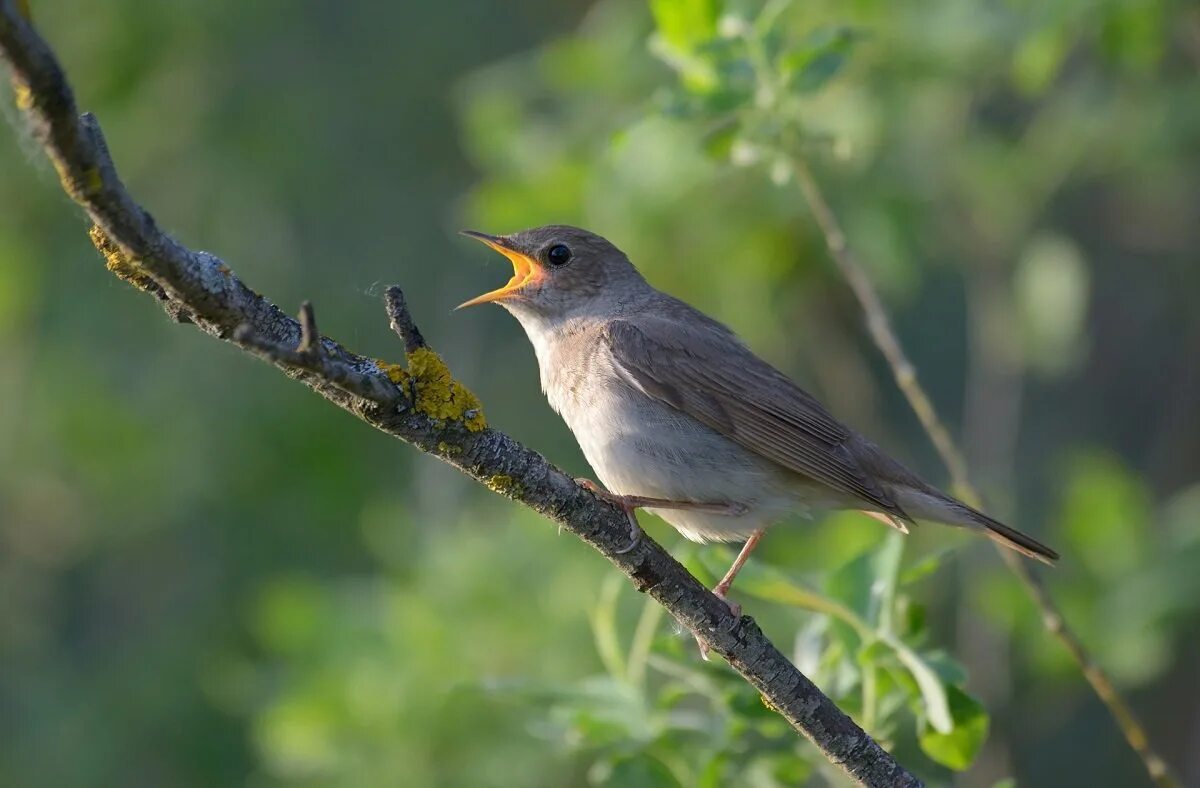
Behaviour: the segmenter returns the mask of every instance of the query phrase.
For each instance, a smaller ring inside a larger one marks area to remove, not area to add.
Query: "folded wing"
[[[619,320],[608,323],[604,335],[619,372],[639,390],[680,410],[754,452],[790,470],[820,482],[845,495],[862,500],[867,507],[909,520],[890,493],[859,465],[847,444],[853,435],[816,400],[771,365],[758,358],[718,323],[673,320],[668,317],[639,317],[635,320]]]

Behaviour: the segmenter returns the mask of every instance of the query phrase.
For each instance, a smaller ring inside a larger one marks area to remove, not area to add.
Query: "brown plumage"
[[[1059,557],[1051,548],[937,490],[832,416],[817,400],[747,348],[731,330],[688,305],[649,286],[619,249],[599,236],[568,226],[548,226],[501,237],[470,233],[510,258],[515,277],[504,287],[466,303],[494,301],[518,318],[536,350],[543,388],[553,408],[566,420],[598,477],[612,493],[654,511],[690,538],[702,540],[756,539],[762,529],[796,509],[860,508],[903,530],[920,519],[973,528],[1008,547],[1049,564]],[[747,550],[718,590],[726,590]]]

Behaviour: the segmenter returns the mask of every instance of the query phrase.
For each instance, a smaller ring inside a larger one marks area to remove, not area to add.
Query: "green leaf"
[[[868,619],[872,603],[871,587],[876,577],[874,566],[875,554],[874,550],[868,550],[845,564],[830,575],[825,584],[826,593],[832,598],[843,604],[864,620]]]
[[[717,23],[721,8],[720,0],[651,0],[650,6],[657,30],[664,41],[681,52],[691,52],[699,45],[715,37],[717,33]]]
[[[950,734],[954,726],[952,711],[949,702],[947,689],[934,667],[917,652],[894,637],[884,639],[886,643],[893,648],[897,658],[913,678],[918,689],[929,725],[940,734]]]
[[[914,584],[933,574],[941,565],[942,561],[956,549],[947,547],[937,551],[921,558],[904,569],[899,578],[900,584],[906,586]]]
[[[1062,29],[1054,27],[1046,27],[1035,31],[1021,42],[1013,57],[1012,70],[1013,80],[1017,88],[1024,94],[1034,96],[1044,92],[1057,76],[1067,55],[1069,40],[1067,32]]]
[[[843,607],[819,592],[788,576],[776,568],[757,560],[751,560],[743,568],[734,587],[735,591],[782,604],[838,615],[835,609]],[[696,558],[703,567],[703,573],[710,577],[721,577],[732,558],[731,551],[710,549],[699,552]]]
[[[953,729],[947,732],[940,732],[929,726],[923,726],[919,736],[920,745],[925,754],[938,763],[954,770],[961,771],[969,767],[974,760],[987,737],[989,722],[987,712],[979,702],[957,687],[950,685],[947,689],[953,723]]]
[[[897,531],[890,531],[885,538],[882,547],[876,552],[873,564],[876,574],[876,581],[872,586],[873,606],[871,619],[880,631],[891,633],[895,632],[893,617],[895,609],[896,593],[905,543],[905,535]]]
[[[1152,515],[1151,496],[1144,482],[1113,455],[1106,453],[1087,453],[1073,458],[1067,477],[1061,520],[1074,554],[1090,569],[1101,577],[1113,578],[1127,572],[1144,560],[1148,545],[1145,532]]]
[[[610,761],[601,761],[594,765],[589,774],[589,781],[594,785],[617,786],[635,788],[665,788],[681,785],[668,768],[661,761],[643,754],[630,757],[617,758]]]
[[[944,651],[940,650],[923,652],[923,661],[931,667],[941,678],[943,682],[949,685],[961,685],[966,679],[966,670],[957,660]]]
[[[780,571],[757,561],[749,561],[738,578],[737,589],[746,594],[827,614],[831,617],[831,631],[840,634],[851,653],[856,653],[860,643],[877,639],[891,650],[911,676],[929,722],[938,732],[949,732],[953,726],[943,683],[934,667],[894,633],[877,631],[843,599],[852,600],[860,609],[869,611],[875,577],[882,577],[895,561],[892,548],[886,544],[883,549],[867,553],[853,560],[834,575],[841,575],[836,583],[843,598],[838,599],[823,595],[792,580]],[[846,642],[847,636],[857,642]]]
[[[815,30],[798,45],[783,54],[780,60],[781,69],[790,87],[797,92],[813,92],[821,88],[839,72],[847,62],[851,48],[859,37],[858,31],[842,25]]]
[[[813,777],[813,769],[811,765],[793,753],[764,757],[764,764],[768,766],[770,775],[778,785],[804,785]]]
[[[798,92],[815,92],[835,76],[840,71],[847,61],[846,52],[823,52],[797,73],[791,82],[793,88]]]
[[[696,782],[697,788],[719,788],[728,784],[727,773],[731,758],[726,752],[718,752],[711,757],[700,772]]]
[[[616,622],[618,596],[622,587],[619,576],[611,575],[602,584],[599,597],[591,612],[590,618],[597,652],[610,676],[616,679],[626,679],[627,669],[619,640],[618,629]]]
[[[927,606],[914,602],[909,596],[903,595],[898,598],[896,615],[899,621],[897,629],[899,635],[909,641],[919,643],[923,641],[928,632],[927,623]]]
[[[897,532],[888,535],[879,546],[864,553],[847,563],[830,576],[826,584],[826,589],[829,596],[843,603],[861,617],[873,628],[880,627],[886,631],[891,631],[890,621],[903,549],[903,535]]]

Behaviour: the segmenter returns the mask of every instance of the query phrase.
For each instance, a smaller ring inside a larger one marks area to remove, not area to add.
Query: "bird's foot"
[[[742,605],[727,598],[728,588],[718,584],[713,590],[714,595],[723,601],[728,607],[731,613],[736,617],[740,617],[742,612]]]
[[[629,524],[629,531],[630,541],[627,546],[616,551],[619,554],[625,554],[630,552],[636,548],[641,542],[644,532],[638,523],[633,508],[625,508]]]
[[[742,610],[740,604],[731,601],[726,597],[736,577],[743,567],[765,532],[763,528],[752,534],[743,545],[738,555],[728,571],[713,589],[713,593],[727,605],[735,618],[740,618]],[[704,660],[708,660],[708,648],[698,640],[701,656]]]
[[[628,502],[627,497],[613,494],[605,490],[593,481],[585,478],[577,478],[576,482],[583,487],[602,499],[616,505],[625,511],[629,524],[629,531],[630,541],[628,545],[616,551],[617,554],[626,554],[636,548],[640,543],[644,533],[637,521],[635,511],[636,505]]]

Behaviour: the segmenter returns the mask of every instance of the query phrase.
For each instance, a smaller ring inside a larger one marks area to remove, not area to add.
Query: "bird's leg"
[[[765,533],[765,529],[758,529],[745,542],[731,566],[724,576],[713,589],[713,594],[726,603],[734,617],[741,617],[741,605],[728,599],[727,595],[736,577]],[[697,638],[697,641],[702,659],[708,660],[708,647]]]
[[[726,596],[736,577],[763,536],[765,529],[758,529],[745,542],[730,568],[722,579],[713,589],[713,593],[727,603],[735,615],[740,615],[740,606],[726,599]]]

